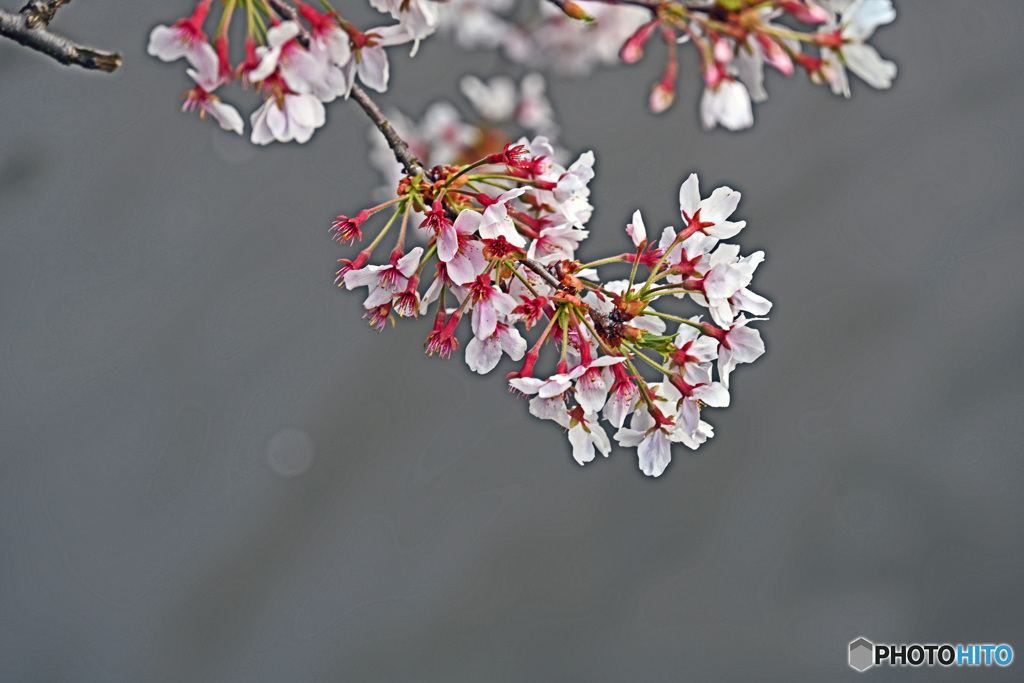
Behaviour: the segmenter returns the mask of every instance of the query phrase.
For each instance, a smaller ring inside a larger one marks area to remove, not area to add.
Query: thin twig
[[[560,284],[540,263],[528,258],[523,258],[518,260],[542,278],[551,286],[557,290],[560,286]]]
[[[54,16],[58,9],[71,0],[30,0],[21,10],[22,14],[26,15],[28,28],[35,28],[38,26],[46,26],[52,21]]]
[[[407,173],[411,175],[427,174],[422,164],[411,152],[407,144],[397,133],[376,104],[358,84],[352,84],[351,96],[364,110],[384,136],[395,155],[396,160],[403,165]]]
[[[111,72],[120,66],[122,58],[120,53],[112,53],[97,51],[77,44],[65,37],[50,31],[47,26],[53,15],[67,0],[37,0],[25,6],[19,13],[15,14],[0,10],[0,34],[47,55],[66,65],[76,65],[89,69],[94,69]]]

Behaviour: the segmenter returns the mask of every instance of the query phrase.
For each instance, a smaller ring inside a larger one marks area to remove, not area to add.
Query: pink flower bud
[[[815,25],[827,22],[829,19],[829,13],[824,9],[810,1],[804,2],[799,2],[795,0],[785,0],[778,4],[784,11],[790,13],[798,20],[804,23]]]
[[[714,59],[720,64],[726,64],[732,61],[734,56],[732,47],[728,40],[718,35],[714,40],[713,49]]]
[[[639,61],[643,54],[644,45],[658,27],[659,20],[655,19],[639,28],[623,45],[619,54],[621,60],[628,65]]]
[[[657,114],[661,113],[668,109],[674,101],[675,92],[674,94],[672,87],[665,87],[665,84],[659,82],[652,90],[649,100],[649,107],[651,112]]]
[[[673,54],[670,54],[668,59],[663,77],[653,88],[649,100],[649,107],[652,112],[656,114],[661,113],[668,109],[674,101],[675,95],[675,84],[677,77],[678,65]]]
[[[561,8],[564,13],[571,18],[584,21],[591,22],[595,19],[589,15],[588,15],[582,7],[571,0],[561,3]]]
[[[783,74],[789,76],[793,74],[794,68],[793,62],[789,56],[779,43],[762,33],[757,33],[757,39],[763,49],[765,62]]]

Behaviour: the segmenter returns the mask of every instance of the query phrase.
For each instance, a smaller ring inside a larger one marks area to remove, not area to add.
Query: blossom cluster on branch
[[[339,98],[355,100],[377,128],[371,161],[387,179],[380,203],[333,222],[332,239],[351,246],[367,237],[368,245],[350,259],[339,259],[336,284],[349,290],[365,289],[364,318],[379,331],[398,318],[432,316],[424,347],[429,355],[450,358],[465,340],[464,360],[473,372],[489,374],[505,355],[522,366],[507,376],[509,389],[529,398],[529,413],[566,428],[575,460],[582,464],[611,452],[611,441],[636,450],[641,471],[659,477],[670,462],[673,443],[696,449],[715,434],[701,411],[730,404],[730,378],[737,365],[754,361],[766,351],[756,326],[773,304],[749,288],[764,252],[745,255],[732,242],[746,222],[731,220],[741,194],[725,186],[702,198],[695,173],[679,189],[680,225],[649,236],[639,209],[624,230],[633,247],[619,254],[582,262],[576,252],[589,233],[594,155],[587,151],[569,165],[553,140],[559,128],[540,73],[521,78],[464,76],[461,87],[479,121],[467,122],[450,102],[435,102],[418,122],[395,111],[386,116],[364,89],[386,92],[389,79],[388,47],[417,45],[440,28],[467,47],[499,47],[516,62],[583,73],[600,64],[637,62],[655,35],[666,44],[665,74],[654,86],[648,103],[655,113],[669,108],[675,97],[680,43],[695,46],[704,83],[700,107],[703,126],[738,130],[752,125],[752,101],[763,101],[765,64],[788,76],[802,67],[811,79],[849,97],[848,70],[878,89],[889,87],[897,69],[866,43],[876,29],[896,17],[890,0],[556,0],[516,3],[511,0],[368,0],[392,22],[361,30],[322,0],[325,12],[294,0],[223,0],[214,42],[203,32],[213,0],[200,0],[191,15],[151,32],[148,52],[166,62],[184,58],[195,86],[185,94],[184,108],[211,115],[224,129],[244,133],[243,116],[213,93],[231,80],[259,91],[262,102],[249,118],[252,143],[307,141],[326,120],[325,104]],[[245,51],[232,59],[227,33],[235,16],[245,17]],[[675,310],[687,302],[698,312]],[[621,277],[600,277],[617,268]]]
[[[208,113],[225,129],[243,134],[245,123],[235,107],[223,102],[213,91],[235,79],[260,91],[264,102],[250,116],[252,143],[264,145],[273,141],[305,143],[326,120],[325,104],[350,94],[357,81],[378,92],[386,92],[390,73],[386,47],[412,43],[414,53],[420,40],[434,32],[438,23],[436,6],[428,0],[370,0],[373,7],[391,13],[399,22],[361,31],[335,11],[321,12],[301,2],[287,3],[276,0],[224,0],[215,41],[212,45],[203,28],[211,9],[212,0],[200,0],[191,15],[168,26],[157,26],[150,34],[148,53],[166,62],[185,58],[192,67],[186,70],[196,85],[186,93],[184,109],[198,109],[202,118]],[[246,35],[243,61],[232,64],[228,34],[236,12],[245,15]]]
[[[753,122],[752,102],[765,101],[764,72],[765,64],[788,76],[801,67],[814,83],[828,83],[835,93],[850,96],[847,69],[875,88],[889,88],[897,69],[866,42],[878,27],[896,18],[891,0],[706,0],[694,2],[644,0],[559,1],[517,4],[504,0],[454,0],[440,5],[429,0],[369,0],[372,6],[398,22],[361,30],[324,2],[326,13],[296,0],[223,0],[215,39],[212,44],[203,29],[213,0],[200,0],[192,14],[168,26],[157,26],[150,35],[148,53],[168,62],[185,57],[195,86],[185,94],[184,109],[211,115],[223,128],[242,134],[246,124],[236,108],[221,101],[214,91],[234,79],[259,90],[264,102],[250,116],[252,142],[292,141],[305,142],[326,122],[325,104],[350,94],[356,81],[377,92],[386,92],[389,78],[388,47],[411,44],[414,55],[420,42],[445,25],[463,45],[499,47],[513,60],[537,67],[587,73],[596,64],[639,62],[650,40],[658,35],[666,45],[667,60],[663,76],[651,89],[648,107],[658,114],[674,103],[680,62],[677,45],[688,42],[696,48],[704,86],[699,115],[705,128],[747,129]],[[231,59],[228,36],[235,15],[245,16],[246,37],[244,52]],[[796,30],[791,24],[806,24],[814,29]]]
[[[469,103],[473,115],[465,119],[457,106],[445,99],[431,103],[419,119],[414,119],[395,107],[387,109],[387,119],[395,131],[408,146],[411,153],[429,167],[469,163],[524,135],[531,137],[543,134],[554,147],[553,161],[563,162],[568,153],[555,145],[559,129],[554,110],[546,95],[544,77],[535,71],[525,75],[518,84],[509,76],[497,76],[485,81],[473,75],[465,75],[460,82],[461,92]],[[386,139],[374,127],[370,131],[370,162],[382,175],[385,183],[376,193],[385,199],[393,195],[406,170],[396,158]]]
[[[575,458],[581,465],[612,449],[604,421],[621,447],[637,447],[640,469],[649,476],[660,476],[670,461],[673,442],[695,449],[714,434],[711,425],[701,419],[701,408],[728,406],[730,374],[738,364],[752,362],[765,351],[760,335],[750,324],[769,311],[772,303],[748,289],[754,272],[765,256],[761,251],[741,258],[738,246],[721,242],[739,234],[746,222],[729,220],[741,196],[725,186],[702,200],[695,173],[679,189],[681,228],[666,227],[658,238],[649,238],[639,210],[626,228],[633,250],[584,264],[575,258],[591,215],[589,182],[593,177],[594,154],[587,152],[566,168],[550,160],[554,150],[540,135],[464,165],[434,167],[430,172],[404,176],[397,197],[351,216],[339,216],[331,228],[337,242],[362,241],[366,223],[379,212],[391,213],[369,244],[352,260],[342,258],[336,281],[350,290],[366,287],[365,316],[371,325],[382,330],[390,319],[428,314],[433,306],[433,324],[424,344],[428,354],[448,358],[461,346],[456,333],[465,319],[472,333],[463,355],[470,369],[484,375],[495,368],[504,354],[523,365],[508,377],[510,389],[530,397],[530,413],[566,428]],[[713,322],[656,309],[654,303],[686,298],[707,310]],[[616,263],[632,264],[629,279],[602,281],[596,269]],[[540,374],[537,363],[544,348],[554,349],[554,371]],[[374,253],[397,230],[385,263],[369,263]],[[534,328],[540,330],[531,346],[523,335]],[[408,247],[417,234],[424,244]]]
[[[879,26],[892,22],[896,16],[890,0],[707,0],[688,2],[671,0],[573,1],[537,2],[529,12],[510,0],[452,0],[442,9],[441,24],[450,28],[459,43],[467,47],[501,47],[510,60],[533,66],[549,64],[563,71],[586,73],[595,65],[622,62],[630,65],[641,59],[649,41],[657,35],[666,45],[667,58],[663,77],[650,89],[649,106],[653,113],[662,113],[674,103],[679,67],[678,44],[691,43],[696,49],[705,87],[699,107],[703,126],[709,129],[719,125],[733,131],[748,128],[753,124],[752,103],[767,100],[763,73],[766,64],[788,77],[801,67],[814,83],[829,84],[833,92],[850,97],[847,68],[874,88],[890,88],[897,67],[866,43]],[[804,31],[791,28],[793,24],[815,27]]]

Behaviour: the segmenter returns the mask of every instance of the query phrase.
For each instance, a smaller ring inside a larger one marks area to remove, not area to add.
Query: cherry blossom
[[[504,351],[513,361],[521,360],[526,351],[527,343],[515,327],[499,322],[492,334],[484,338],[476,336],[466,345],[465,360],[471,370],[480,374],[487,374],[496,367]]]
[[[251,140],[254,144],[266,145],[273,141],[288,142],[293,140],[300,143],[305,143],[311,138],[314,131],[326,123],[326,113],[322,102],[313,95],[290,92],[284,92],[278,97],[270,97],[250,117],[252,127]]]
[[[173,61],[184,57],[195,67],[205,73],[208,67],[207,62],[212,58],[216,64],[216,53],[210,45],[202,26],[209,11],[212,0],[201,0],[190,17],[177,21],[171,26],[159,25],[152,30],[147,47],[147,53],[166,62]]]
[[[731,77],[724,77],[717,85],[705,88],[700,103],[700,109],[702,125],[707,131],[718,125],[732,131],[742,130],[753,125],[753,115],[750,95],[744,85]]]
[[[377,10],[390,13],[392,17],[399,21],[401,29],[415,41],[413,52],[415,54],[419,41],[431,35],[438,27],[440,20],[437,4],[432,0],[370,0],[370,4]]]
[[[244,122],[238,111],[232,106],[221,101],[213,92],[225,82],[219,71],[216,58],[198,60],[200,67],[196,69],[186,69],[187,74],[196,82],[196,87],[186,93],[186,99],[181,111],[189,111],[199,109],[200,118],[204,118],[207,113],[216,120],[222,129],[233,131],[241,135],[244,129]],[[204,43],[205,49],[210,47]]]
[[[584,413],[583,408],[578,408],[570,414],[570,425],[568,431],[568,438],[572,446],[574,458],[581,466],[594,460],[596,450],[607,458],[611,450],[611,443],[603,427],[599,424],[597,415]]]
[[[483,271],[487,261],[483,256],[481,243],[473,237],[483,222],[483,216],[474,210],[465,210],[458,215],[455,221],[446,223],[438,234],[437,251],[439,260],[447,264],[447,276],[456,284],[464,285],[476,279]]]
[[[735,210],[741,198],[740,193],[728,187],[716,188],[708,198],[700,199],[699,180],[695,173],[691,173],[681,186],[679,193],[679,204],[682,217],[692,232],[698,230],[706,235],[719,239],[726,239],[736,236],[746,225],[745,221],[732,222],[727,220]]]
[[[397,249],[393,252],[388,264],[383,266],[369,265],[361,269],[349,271],[344,278],[345,287],[350,290],[365,286],[369,288],[369,296],[364,302],[364,308],[371,309],[390,301],[395,293],[404,289],[418,266],[423,252],[423,247],[416,247],[403,256]]]
[[[831,69],[832,75],[830,82],[833,93],[850,97],[850,89],[845,70],[847,68],[875,89],[886,89],[890,87],[898,69],[893,62],[882,59],[876,49],[865,43],[879,26],[892,22],[897,16],[890,0],[823,0],[823,4],[839,16],[838,23],[833,13],[818,33],[822,56]]]
[[[487,274],[481,274],[469,288],[470,295],[472,299],[472,327],[475,337],[482,338],[490,337],[495,332],[499,318],[503,319],[509,315],[516,306],[516,302],[513,297],[492,285],[490,278]]]

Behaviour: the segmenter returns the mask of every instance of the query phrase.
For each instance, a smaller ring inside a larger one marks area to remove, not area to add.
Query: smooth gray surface
[[[54,26],[97,46],[124,50],[125,66],[113,77],[68,69],[4,41],[0,51],[0,681],[612,681],[859,680],[846,663],[846,643],[861,635],[877,642],[1008,642],[1024,657],[1023,293],[1021,3],[901,3],[898,19],[872,42],[901,69],[892,92],[878,93],[856,81],[851,102],[802,81],[771,76],[752,132],[700,132],[693,53],[684,53],[684,84],[676,108],[656,119],[645,112],[646,94],[664,64],[656,49],[639,66],[602,72],[587,82],[556,79],[550,85],[570,149],[597,153],[596,210],[584,258],[626,249],[623,227],[636,207],[653,227],[676,221],[678,184],[696,169],[706,190],[726,183],[742,191],[743,251],[766,250],[754,287],[774,300],[764,359],[734,374],[733,405],[709,414],[718,435],[696,454],[681,449],[658,481],[643,477],[630,450],[580,469],[558,427],[532,419],[500,381],[506,365],[485,378],[420,353],[430,320],[407,321],[378,335],[359,321],[361,297],[334,288],[335,259],[351,253],[328,240],[330,220],[366,207],[376,177],[365,168],[367,121],[356,106],[337,101],[311,144],[257,149],[177,109],[185,71],[145,57],[147,31],[187,11],[183,3],[74,3]],[[393,50],[393,88],[381,101],[415,114],[470,68],[485,76],[503,68],[493,55],[467,57],[435,39],[411,62]],[[1008,670],[870,670],[873,680],[1020,680],[1021,660]],[[247,92],[227,97],[251,111]]]

